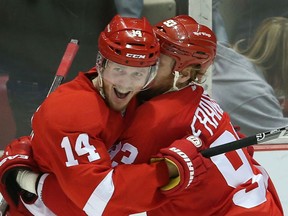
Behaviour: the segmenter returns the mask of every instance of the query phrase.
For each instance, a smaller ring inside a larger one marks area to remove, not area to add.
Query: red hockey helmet
[[[201,70],[206,71],[208,67],[212,64],[216,54],[216,37],[211,29],[210,30],[207,26],[198,24],[194,19],[187,15],[180,15],[175,17],[165,20],[155,25],[154,30],[160,42],[160,49],[162,53],[175,59],[176,63],[173,69],[175,71],[181,71],[186,67],[190,65],[201,65]]]
[[[116,15],[100,35],[98,42],[98,47],[99,51],[104,58],[115,62],[119,64],[135,67],[146,67],[156,65],[160,54],[160,48],[159,43],[156,37],[152,27],[144,16],[142,19],[134,18],[123,17]]]

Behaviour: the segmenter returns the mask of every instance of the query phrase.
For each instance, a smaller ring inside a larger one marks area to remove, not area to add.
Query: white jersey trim
[[[103,213],[105,209],[113,194],[115,189],[112,177],[113,171],[112,169],[96,188],[91,195],[83,209],[87,215],[92,216],[101,216]]]

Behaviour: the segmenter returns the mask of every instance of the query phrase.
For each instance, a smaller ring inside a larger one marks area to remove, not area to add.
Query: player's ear
[[[193,76],[193,68],[190,66],[189,66],[185,68],[180,72],[179,80],[178,78],[178,83],[182,83],[181,84],[188,82],[190,79],[191,81],[191,76]]]

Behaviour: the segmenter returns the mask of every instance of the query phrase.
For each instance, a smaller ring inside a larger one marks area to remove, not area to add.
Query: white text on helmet
[[[139,30],[132,30],[132,32],[133,38],[135,36],[142,37],[142,32]]]
[[[173,20],[168,20],[162,23],[168,27],[172,27],[176,25],[178,25],[176,24],[178,23]]]
[[[126,57],[140,59],[145,59],[146,57],[146,55],[142,55],[136,54],[127,53],[126,56]]]
[[[211,37],[211,34],[209,34],[205,32],[193,32],[193,34],[198,36],[203,35],[204,36]]]

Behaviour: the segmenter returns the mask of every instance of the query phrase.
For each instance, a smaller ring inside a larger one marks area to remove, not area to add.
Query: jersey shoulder
[[[97,124],[102,124],[101,120],[106,121],[104,120],[108,118],[110,110],[109,109],[102,98],[93,86],[91,82],[85,75],[81,73],[73,80],[67,83],[62,85],[54,92],[50,95],[46,99],[36,112],[33,117],[33,121],[40,121],[53,122],[53,125],[57,125],[61,128],[69,127],[70,129],[73,125],[77,128],[86,127],[96,127]]]
[[[169,92],[156,97],[146,102],[142,105],[144,110],[145,109],[149,111],[146,111],[151,113],[151,109],[152,110],[158,114],[156,115],[162,115],[167,118],[171,115],[175,115],[176,113],[185,112],[185,109],[191,109],[189,108],[198,106],[199,102],[204,90],[201,86],[196,85],[192,85],[178,91],[170,92]]]

